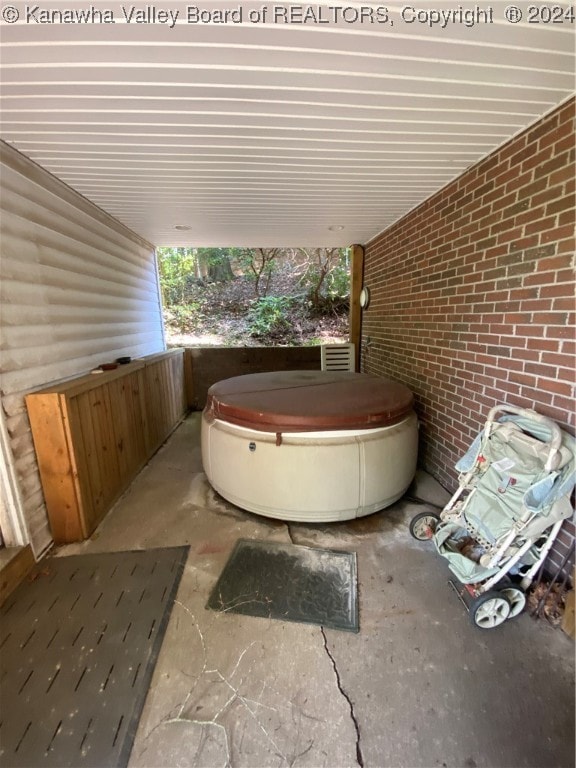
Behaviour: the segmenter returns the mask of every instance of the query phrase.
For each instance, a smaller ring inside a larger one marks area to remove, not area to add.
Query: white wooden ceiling
[[[364,243],[460,173],[567,98],[574,89],[574,26],[569,23],[508,23],[504,17],[505,2],[493,2],[493,23],[430,25],[401,18],[402,3],[388,3],[390,24],[354,21],[355,15],[382,7],[375,3],[199,2],[200,9],[211,12],[242,8],[242,23],[188,24],[187,2],[135,3],[134,7],[179,11],[177,24],[126,23],[121,4],[108,0],[39,2],[40,12],[26,19],[26,2],[9,3],[21,13],[18,23],[1,22],[2,138],[156,245],[328,246]],[[47,9],[113,10],[116,23],[40,23]],[[490,6],[422,1],[413,7],[426,11]],[[249,20],[266,5],[267,23]],[[285,23],[284,9],[294,6],[294,23]],[[346,20],[333,21],[334,8],[345,9]],[[308,22],[296,20],[310,7]],[[518,2],[525,13],[530,3]]]

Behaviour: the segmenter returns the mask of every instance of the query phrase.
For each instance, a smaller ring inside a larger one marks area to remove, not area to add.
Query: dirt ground
[[[348,341],[348,313],[346,307],[340,307],[338,311],[329,310],[321,314],[311,312],[303,299],[301,290],[288,275],[281,273],[274,277],[268,291],[268,296],[289,296],[295,301],[285,311],[287,321],[284,328],[255,335],[251,328],[250,311],[256,299],[253,282],[243,276],[226,283],[210,283],[191,286],[187,294],[187,304],[182,308],[168,308],[163,312],[168,346],[299,346]]]

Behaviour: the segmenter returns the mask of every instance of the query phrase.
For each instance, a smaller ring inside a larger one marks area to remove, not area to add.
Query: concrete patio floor
[[[243,512],[214,494],[202,471],[199,440],[200,414],[190,416],[149,463],[89,541],[60,548],[57,556],[190,544],[190,552],[133,747],[129,766],[295,768],[364,766],[368,768],[537,767],[574,765],[574,644],[565,634],[525,614],[493,631],[480,631],[471,625],[465,609],[447,583],[448,569],[429,544],[416,543],[408,533],[408,520],[423,506],[404,500],[377,514],[354,522],[325,525],[286,524]],[[361,632],[354,634],[309,625],[212,612],[204,607],[210,592],[238,538],[269,540],[357,552]],[[419,472],[415,494],[440,505],[448,496],[429,476]]]

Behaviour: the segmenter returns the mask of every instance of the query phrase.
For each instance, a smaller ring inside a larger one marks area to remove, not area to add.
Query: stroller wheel
[[[412,518],[409,526],[410,534],[416,539],[420,541],[425,541],[431,539],[435,532],[437,525],[440,520],[440,516],[434,513],[428,512],[421,512]]]
[[[509,619],[514,618],[522,612],[526,603],[526,597],[523,591],[519,588],[510,586],[499,590],[499,593],[507,598],[511,606],[510,610]]]
[[[498,592],[493,589],[476,597],[472,602],[469,610],[472,623],[477,627],[481,629],[492,629],[502,624],[511,614],[511,605],[504,591]]]

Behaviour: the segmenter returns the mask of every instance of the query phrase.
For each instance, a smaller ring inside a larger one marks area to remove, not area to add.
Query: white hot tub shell
[[[418,435],[417,418],[411,407],[412,395],[403,385],[373,376],[366,382],[367,374],[309,372],[303,371],[272,374],[254,374],[220,382],[211,388],[202,420],[202,459],[208,480],[218,493],[241,508],[266,516],[292,521],[327,522],[347,520],[377,512],[400,498],[410,485],[416,470]],[[345,390],[358,389],[358,384],[371,386],[360,386],[361,403],[355,416],[351,413]],[[354,429],[305,429],[305,425],[336,425],[357,422]],[[387,393],[386,416],[374,392],[385,389]],[[391,388],[396,397],[400,391],[402,406],[391,408],[389,401]],[[359,429],[358,424],[379,423]],[[367,395],[378,401],[370,406]],[[386,419],[395,423],[381,425]]]

